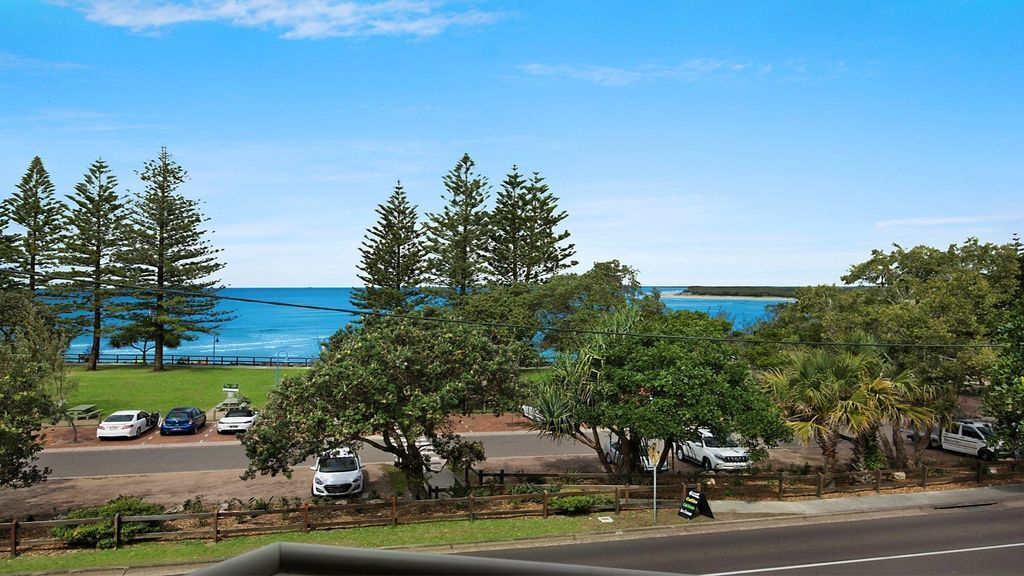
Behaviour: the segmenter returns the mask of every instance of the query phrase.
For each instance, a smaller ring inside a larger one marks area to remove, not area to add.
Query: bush
[[[53,536],[63,541],[70,546],[76,546],[102,548],[113,548],[114,542],[113,517],[117,514],[125,516],[162,514],[165,510],[162,506],[145,502],[138,498],[127,496],[119,496],[103,505],[79,509],[67,514],[64,518],[71,519],[102,518],[107,520],[96,523],[73,526],[59,526],[52,529]],[[161,531],[161,522],[126,522],[121,525],[122,538],[126,539],[138,534]]]
[[[185,500],[182,505],[182,509],[184,513],[202,513],[206,511],[206,505],[203,495],[200,494]]]
[[[554,498],[549,502],[549,508],[556,513],[571,515],[576,515],[589,512],[593,507],[598,506],[611,504],[615,501],[610,497],[606,495],[596,494],[598,495],[587,495],[569,496]]]

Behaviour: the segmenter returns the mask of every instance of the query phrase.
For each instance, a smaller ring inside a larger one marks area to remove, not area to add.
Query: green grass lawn
[[[620,529],[625,527],[651,525],[651,511],[631,511],[618,514],[606,513],[581,516],[554,516],[547,518],[520,518],[496,520],[457,521],[324,531],[302,532],[231,538],[216,544],[209,541],[192,541],[132,544],[118,550],[83,550],[52,554],[27,554],[14,559],[0,559],[0,573],[53,571],[101,567],[172,563],[183,564],[224,559],[275,542],[283,541],[369,548],[492,542],[524,538],[598,532]],[[659,524],[679,524],[685,522],[667,510]],[[615,517],[615,524],[603,524],[596,519],[598,515]]]
[[[168,367],[164,372],[155,372],[150,368],[138,366],[100,366],[96,372],[88,372],[82,365],[69,368],[69,376],[79,385],[70,399],[71,405],[96,404],[104,414],[123,409],[138,409],[165,413],[172,407],[186,405],[196,406],[207,411],[227,396],[221,389],[224,384],[239,384],[241,393],[250,399],[257,408],[265,404],[268,392],[275,384],[275,368],[221,367]],[[280,368],[280,376],[301,374],[305,368]]]

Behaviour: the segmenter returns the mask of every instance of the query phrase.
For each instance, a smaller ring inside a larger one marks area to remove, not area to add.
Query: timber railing
[[[192,355],[164,354],[164,365],[211,366],[252,366],[311,367],[315,359],[308,357],[245,356],[211,355]],[[98,358],[98,364],[119,364],[144,365],[143,356],[139,354],[101,354]],[[65,362],[72,364],[84,364],[88,362],[88,354],[65,354]],[[154,356],[150,353],[146,355],[146,363],[152,364]]]
[[[0,535],[6,534],[7,549],[12,557],[23,551],[69,548],[52,534],[55,527],[105,524],[111,527],[114,548],[135,542],[200,539],[216,542],[236,536],[460,520],[473,521],[486,518],[543,517],[559,513],[559,499],[571,496],[594,496],[590,510],[622,511],[650,508],[653,501],[653,485],[575,484],[534,484],[529,493],[514,493],[513,486],[527,484],[513,481],[555,479],[565,482],[596,482],[609,478],[605,475],[511,473],[474,471],[476,478],[485,480],[484,485],[468,487],[472,492],[465,497],[418,500],[397,499],[326,504],[308,502],[300,506],[261,510],[225,510],[100,518],[0,522]],[[711,500],[736,498],[747,499],[822,498],[829,494],[868,491],[878,493],[889,490],[960,483],[982,484],[1024,478],[1024,461],[979,462],[969,466],[923,467],[911,470],[882,470],[836,474],[729,474],[705,475],[659,474],[658,497],[662,500],[681,500],[689,489],[698,488]],[[147,523],[156,531],[123,530],[126,523]]]

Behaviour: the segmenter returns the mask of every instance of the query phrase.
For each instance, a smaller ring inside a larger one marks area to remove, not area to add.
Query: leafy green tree
[[[817,348],[808,350],[789,351],[789,363],[782,368],[773,368],[762,374],[762,382],[770,397],[784,411],[788,424],[798,439],[804,442],[815,442],[821,450],[826,474],[839,470],[838,445],[843,433],[854,434],[854,453],[849,467],[854,470],[862,470],[869,466],[869,453],[882,442],[886,444],[885,454],[893,461],[902,458],[902,440],[899,433],[900,424],[906,420],[921,428],[926,428],[934,422],[934,413],[922,403],[929,391],[908,374],[889,375],[890,369],[876,351],[870,348],[842,349]],[[892,444],[878,434],[883,424],[889,424],[893,427]]]
[[[738,432],[753,449],[763,455],[763,447],[773,445],[788,436],[780,414],[753,380],[748,369],[730,345],[705,338],[723,338],[732,332],[728,322],[701,313],[678,311],[643,319],[633,310],[617,312],[604,323],[604,331],[652,334],[647,338],[595,334],[581,350],[558,357],[553,379],[539,393],[535,426],[542,434],[574,438],[593,448],[609,473],[614,468],[605,458],[598,429],[605,429],[620,442],[623,458],[617,471],[633,475],[640,470],[640,452],[643,439],[665,439],[668,444],[705,427],[721,436]],[[669,338],[653,337],[657,334],[673,336]]]
[[[1016,252],[1016,286],[1006,299],[1004,319],[998,330],[996,341],[1003,345],[998,354],[998,358],[992,372],[990,385],[986,387],[984,398],[986,413],[996,419],[994,427],[996,441],[1002,443],[1002,449],[1019,459],[1024,455],[1024,247],[1016,236],[1012,244]]]
[[[386,202],[379,205],[376,211],[379,217],[377,223],[367,231],[360,249],[361,257],[358,276],[366,285],[353,291],[352,303],[360,309],[371,310],[409,310],[422,303],[424,299],[420,288],[426,279],[426,251],[423,245],[423,231],[417,221],[416,207],[410,204],[399,181]]]
[[[115,326],[109,337],[109,345],[115,348],[123,348],[130,347],[138,350],[141,355],[143,366],[148,364],[148,352],[154,349],[157,327],[151,320],[152,316],[145,312],[130,312],[126,317],[126,321]],[[181,343],[181,335],[176,332],[164,332],[164,349],[177,349]]]
[[[425,248],[428,254],[427,263],[433,281],[447,288],[455,297],[463,297],[472,289],[480,285],[483,271],[483,252],[487,235],[487,212],[484,207],[487,197],[487,179],[474,173],[475,163],[466,153],[443,180],[446,193],[446,204],[439,214],[426,214],[429,222],[426,227]]]
[[[503,181],[488,223],[488,238],[485,250],[485,262],[488,277],[492,282],[503,285],[529,284],[543,281],[560,271],[577,263],[571,259],[575,252],[575,245],[564,243],[570,236],[568,231],[556,232],[557,228],[567,216],[567,212],[557,210],[557,198],[549,190],[542,177],[536,172],[528,181],[515,165]]]
[[[134,302],[128,316],[131,323],[146,323],[151,328],[154,345],[154,370],[163,370],[163,351],[169,340],[184,341],[195,340],[197,333],[209,333],[231,318],[229,314],[216,309],[217,301],[212,297],[219,287],[219,281],[211,277],[225,266],[216,258],[220,250],[213,247],[203,226],[206,221],[199,209],[199,202],[185,197],[177,191],[187,179],[187,173],[163,147],[158,157],[145,163],[142,171],[138,173],[145,186],[143,193],[137,195],[131,206],[128,221],[129,248],[122,256],[132,282],[142,288],[133,294]],[[165,292],[169,290],[195,293],[201,296],[187,296]]]
[[[0,290],[10,290],[18,287],[22,278],[17,275],[11,273],[16,271],[17,266],[16,257],[17,252],[15,248],[16,235],[6,233],[9,222],[3,213],[2,207],[0,209]]]
[[[53,387],[64,375],[63,355],[66,341],[53,327],[53,318],[24,291],[0,290],[0,403],[0,487],[24,487],[44,480],[49,471],[35,464],[36,456],[43,448],[44,438],[40,431],[43,423],[59,415],[59,408],[52,394]]]
[[[51,273],[58,264],[62,239],[64,205],[55,196],[55,188],[39,156],[35,156],[31,162],[16,191],[2,203],[3,218],[18,226],[22,230],[14,235],[14,244],[8,248],[13,249],[13,260],[19,270],[30,274],[24,283],[33,295],[37,289],[48,284],[48,280],[34,275]]]
[[[124,223],[128,214],[126,206],[117,193],[117,179],[103,160],[98,158],[91,166],[81,182],[75,186],[75,194],[68,196],[71,205],[67,215],[67,231],[60,261],[73,279],[61,287],[70,312],[86,327],[92,339],[88,359],[88,370],[96,370],[102,337],[111,331],[110,321],[118,316],[124,307],[115,298],[117,291],[109,286],[108,281],[124,281],[125,271],[119,259],[126,254],[127,237]]]
[[[509,349],[494,345],[477,327],[387,317],[336,333],[312,370],[301,378],[289,378],[271,392],[261,420],[242,438],[250,463],[244,477],[251,478],[258,474],[290,474],[291,467],[314,455],[333,448],[360,442],[396,456],[396,467],[405,475],[412,494],[419,499],[427,495],[425,460],[415,440],[423,436],[450,455],[468,452],[459,447],[462,439],[445,438],[450,428],[452,414],[467,414],[470,406],[486,402],[492,406],[514,396],[517,372]],[[466,447],[476,460],[483,456],[470,447]]]

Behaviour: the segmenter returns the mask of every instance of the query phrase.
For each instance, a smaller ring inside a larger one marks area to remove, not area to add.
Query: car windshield
[[[254,415],[253,411],[249,409],[233,409],[228,411],[225,417],[250,417]]]
[[[116,414],[107,417],[104,421],[107,422],[132,422],[136,417],[132,414]]]
[[[711,436],[705,436],[704,439],[705,445],[708,447],[737,447],[738,445],[735,441],[730,438],[721,439]]]
[[[320,460],[319,471],[324,472],[345,472],[357,470],[358,468],[355,457],[333,457]]]
[[[170,412],[166,418],[168,420],[185,420],[189,419],[189,415],[184,412]]]
[[[986,424],[981,425],[975,425],[976,428],[986,439],[992,436],[993,432],[992,428]]]

